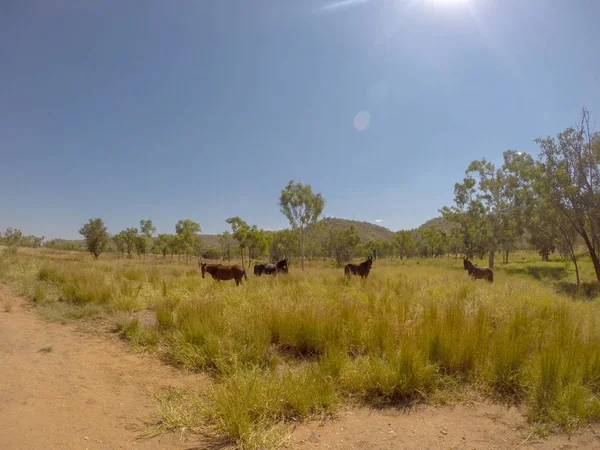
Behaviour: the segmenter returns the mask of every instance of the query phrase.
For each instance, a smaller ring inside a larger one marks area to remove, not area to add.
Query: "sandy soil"
[[[208,381],[200,375],[186,375],[152,357],[131,353],[124,343],[106,333],[83,332],[75,326],[43,322],[25,300],[13,296],[5,286],[0,285],[0,307],[4,298],[10,298],[13,305],[11,312],[0,311],[0,449],[220,449],[220,442],[201,436],[193,436],[185,443],[172,434],[146,440],[135,439],[145,422],[156,410],[151,396],[169,386],[194,388]],[[574,449],[600,449],[600,427],[586,429],[570,437],[563,435],[540,439],[526,431],[525,420],[517,410],[486,403],[469,402],[451,407],[423,406],[404,411],[390,410],[350,409],[342,411],[335,420],[302,424],[293,431],[285,447],[293,450],[309,448],[344,449]]]
[[[44,322],[38,318],[36,312],[29,309],[26,301],[12,296],[7,288],[0,284],[0,299],[12,297],[13,309],[8,313],[0,308],[0,449],[144,449],[189,448],[191,444],[178,441],[178,436],[169,435],[149,440],[135,440],[146,420],[154,413],[155,407],[152,395],[169,386],[188,386],[196,382],[199,376],[187,376],[153,358],[128,352],[125,344],[114,338],[97,336],[77,330],[76,326]]]
[[[600,449],[600,428],[584,430],[571,436],[557,435],[542,439],[532,433],[526,425],[524,417],[514,408],[508,409],[499,405],[476,402],[467,402],[452,407],[448,406],[440,407],[422,406],[406,410],[392,410],[352,409],[344,411],[334,420],[323,423],[311,423],[300,426],[292,434],[288,448],[296,450],[308,448],[362,450],[421,449],[425,450],[444,449],[474,450],[497,449],[545,450],[554,449]]]

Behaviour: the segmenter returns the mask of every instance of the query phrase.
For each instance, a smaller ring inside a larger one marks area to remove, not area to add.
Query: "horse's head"
[[[206,263],[202,263],[200,264],[201,268],[202,276],[203,280],[205,278],[206,268],[207,264]]]
[[[471,263],[468,259],[467,257],[463,257],[463,266],[464,270],[468,270],[471,265]]]

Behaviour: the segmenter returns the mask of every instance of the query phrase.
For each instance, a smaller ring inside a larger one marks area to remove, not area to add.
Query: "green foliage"
[[[297,232],[287,229],[274,232],[272,238],[269,250],[270,255],[272,259],[280,260],[298,254],[300,245],[299,239],[299,235]]]
[[[264,255],[270,243],[270,237],[264,230],[260,229],[255,225],[251,226],[239,217],[226,218],[226,222],[231,225],[233,233],[232,236],[239,244],[240,251],[242,258],[242,265],[243,263],[243,252],[246,248],[248,252],[248,267],[252,261]]]
[[[329,232],[329,236],[328,249],[330,254],[336,261],[338,265],[351,259],[360,241],[360,236],[357,229],[353,225],[349,228],[330,227]]]
[[[300,235],[301,256],[302,270],[304,270],[304,257],[305,253],[304,238],[304,232],[306,227],[316,223],[324,208],[325,204],[325,200],[320,193],[314,194],[310,185],[304,185],[300,183],[294,183],[294,180],[290,180],[287,186],[282,190],[279,203],[281,211],[288,220],[293,230],[300,229]]]
[[[537,139],[541,151],[540,158],[541,162],[536,185],[540,201],[546,214],[550,214],[551,219],[544,230],[554,230],[555,241],[562,251],[568,253],[576,264],[573,239],[575,233],[581,237],[594,266],[596,278],[600,282],[600,228],[598,224],[600,220],[600,154],[596,151],[600,144],[600,133],[593,133],[590,129],[588,112],[584,109],[582,113],[580,125],[576,128],[567,128],[555,138]]]
[[[156,227],[153,225],[152,220],[146,220],[142,219],[141,221],[140,219],[140,233],[150,238],[156,233]]]
[[[44,247],[53,249],[58,250],[70,250],[68,251],[84,250],[83,243],[84,245],[84,241],[78,241],[62,239],[53,239],[45,243]]]
[[[173,236],[166,234],[160,234],[153,240],[153,251],[157,251],[162,254],[165,259],[171,247],[171,241],[173,240]]]
[[[126,230],[122,231],[124,239],[125,245],[126,250],[129,258],[132,258],[132,253],[135,248],[136,241],[138,236],[138,228],[127,228]]]
[[[229,231],[226,231],[219,235],[219,244],[221,252],[223,258],[227,258],[230,262],[232,255],[233,237]]]
[[[109,235],[105,226],[101,218],[96,218],[94,219],[90,219],[79,231],[80,234],[84,236],[86,244],[87,250],[93,255],[94,259],[97,259],[107,246],[109,239]]]
[[[199,234],[201,232],[201,228],[199,224],[189,219],[179,220],[176,225],[177,245],[177,250],[182,253],[189,256],[193,254],[199,254],[201,249],[201,242]]]
[[[21,230],[11,228],[7,228],[4,234],[4,243],[10,248],[15,248],[19,246],[23,236]]]
[[[112,236],[112,239],[118,252],[122,255],[124,255],[127,248],[125,231],[122,231]]]
[[[423,256],[439,256],[444,254],[447,252],[449,239],[445,231],[440,228],[434,226],[430,226],[420,231],[422,237],[428,254]]]
[[[141,234],[135,237],[135,245],[136,251],[139,257],[145,256],[147,254],[149,245],[150,243],[150,239],[147,235],[143,234]]]
[[[412,232],[405,230],[401,230],[396,232],[394,236],[394,240],[401,260],[406,257],[407,258],[413,256],[415,249],[415,243],[412,236]]]
[[[40,248],[43,244],[44,239],[45,241],[45,236],[39,237],[33,235],[29,235],[31,236],[23,236],[18,244],[23,247],[34,248]]]
[[[208,248],[210,249],[203,250],[201,255],[203,259],[216,260],[221,259],[222,255],[221,251],[217,248]]]

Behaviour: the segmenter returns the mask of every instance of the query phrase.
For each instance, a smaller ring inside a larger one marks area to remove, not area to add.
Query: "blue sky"
[[[237,214],[250,223],[272,229],[288,226],[277,205],[280,192],[290,179],[310,184],[327,198],[325,215],[376,222],[393,229],[411,228],[438,214],[439,207],[452,202],[454,183],[462,178],[469,161],[483,157],[499,163],[506,148],[537,153],[533,138],[554,134],[575,122],[583,104],[600,118],[599,2],[592,0],[362,0],[334,2],[323,0],[226,0],[130,1],[8,0],[0,2],[0,230],[10,226],[48,237],[79,238],[77,230],[89,217],[102,217],[112,233],[139,224],[140,217],[154,220],[160,232],[173,232],[176,220],[188,218],[198,221],[207,234],[227,229],[226,218]]]

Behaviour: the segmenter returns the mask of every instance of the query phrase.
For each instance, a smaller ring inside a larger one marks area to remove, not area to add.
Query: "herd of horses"
[[[249,280],[246,271],[241,265],[229,265],[200,263],[202,278],[208,273],[215,280],[220,281],[235,280],[237,286],[244,279]],[[289,258],[278,261],[276,264],[270,263],[262,263],[254,265],[254,274],[257,276],[268,275],[285,274],[289,273]],[[463,257],[463,265],[464,269],[472,279],[484,279],[489,282],[493,282],[493,274],[492,270],[486,267],[480,267],[471,262],[467,257]],[[359,264],[349,263],[344,268],[344,276],[357,275],[364,279],[368,278],[373,262],[373,257],[369,256],[366,261]]]

